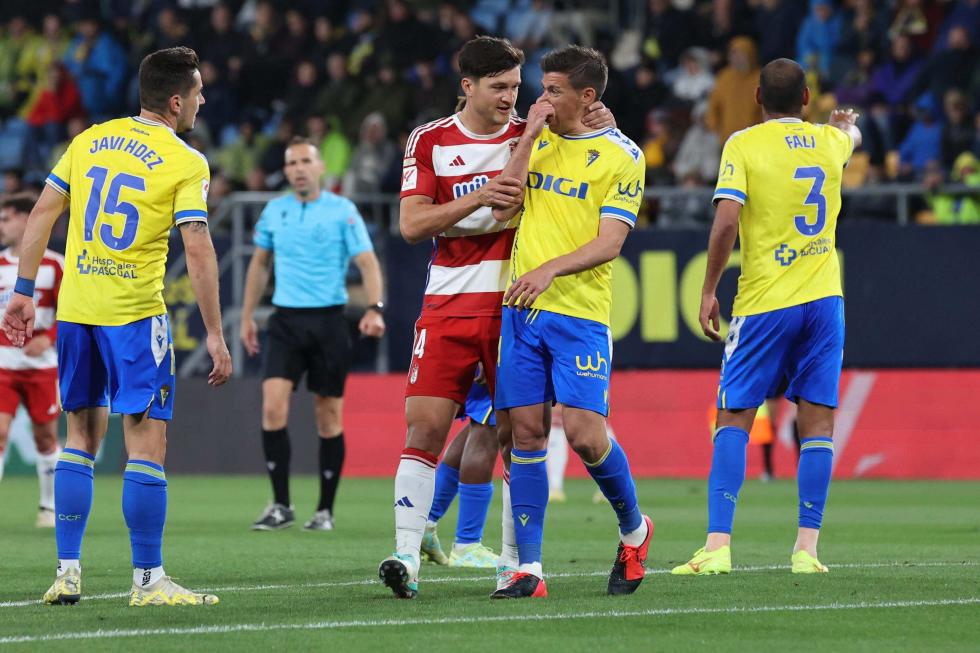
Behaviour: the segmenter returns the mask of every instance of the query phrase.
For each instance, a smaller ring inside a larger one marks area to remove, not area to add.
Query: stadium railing
[[[245,353],[238,336],[241,317],[241,306],[247,266],[254,249],[251,236],[253,226],[266,203],[282,193],[273,192],[238,192],[225,197],[209,221],[213,233],[228,237],[229,245],[219,255],[219,273],[223,279],[229,274],[230,297],[224,297],[223,308],[225,335],[232,354],[235,376],[241,376],[244,369]],[[872,202],[901,225],[910,224],[913,200],[924,196],[921,184],[888,184],[864,186],[843,191],[844,206],[842,220],[856,218],[855,211],[861,211],[861,202],[865,200]],[[384,262],[385,231],[396,237],[398,233],[398,195],[375,193],[350,196],[359,208],[372,234],[379,257]],[[646,189],[644,198],[661,203],[661,213],[669,212],[679,202],[709,206],[713,189],[709,187],[694,188],[651,186]],[[185,377],[207,372],[210,364],[205,342],[202,338],[197,347],[182,358],[179,375]],[[165,282],[170,285],[186,273],[186,263],[182,252],[170,263]],[[980,188],[961,185],[947,185],[937,189],[937,193],[980,195]],[[387,371],[387,342],[382,339],[375,358],[374,369],[379,372]],[[265,304],[257,310],[256,318],[261,325],[271,313],[271,307]],[[662,223],[670,225],[672,220],[667,219]],[[708,223],[697,225],[706,228]]]

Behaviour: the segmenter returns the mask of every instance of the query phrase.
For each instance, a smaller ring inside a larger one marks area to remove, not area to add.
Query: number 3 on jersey
[[[827,204],[822,192],[826,176],[823,170],[817,166],[796,168],[794,179],[813,179],[811,188],[803,204],[816,206],[816,221],[812,224],[808,223],[807,216],[801,215],[795,216],[795,226],[800,233],[806,236],[813,236],[819,234],[823,229],[826,222]]]
[[[84,175],[93,181],[92,189],[86,207],[84,218],[84,241],[88,242],[93,240],[96,222],[100,213],[111,214],[122,214],[125,218],[122,235],[117,237],[112,225],[104,222],[99,229],[99,237],[108,248],[118,251],[124,251],[135,242],[140,217],[138,210],[132,203],[118,200],[121,190],[126,187],[144,193],[146,189],[144,179],[127,173],[118,173],[112,179],[103,205],[102,195],[109,173],[108,168],[94,166]]]

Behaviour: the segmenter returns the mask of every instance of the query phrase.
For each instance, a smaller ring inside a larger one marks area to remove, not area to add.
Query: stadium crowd
[[[615,113],[621,130],[644,147],[649,186],[710,187],[717,174],[721,147],[729,135],[760,120],[753,97],[761,65],[778,57],[794,57],[806,66],[813,97],[808,117],[822,122],[837,105],[858,108],[866,141],[848,169],[845,186],[894,182],[921,183],[934,219],[941,223],[980,222],[980,202],[975,194],[957,197],[935,192],[945,181],[980,187],[980,0],[649,0],[617,3],[562,0],[222,0],[4,1],[0,16],[0,192],[38,187],[71,138],[92,123],[137,111],[135,72],[141,57],[158,48],[187,44],[199,52],[206,101],[190,142],[208,156],[212,169],[211,208],[234,190],[279,190],[287,183],[281,172],[284,149],[294,134],[306,135],[322,146],[327,187],[347,193],[397,192],[405,139],[414,126],[452,111],[459,83],[453,56],[463,42],[482,33],[507,36],[527,53],[520,109],[524,109],[539,95],[540,59],[546,48],[572,41],[599,48],[612,64],[605,102]],[[673,204],[674,221],[706,221],[709,209],[701,199]]]

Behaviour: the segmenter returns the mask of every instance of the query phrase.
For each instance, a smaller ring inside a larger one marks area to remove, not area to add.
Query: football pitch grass
[[[166,571],[188,587],[218,593],[220,606],[129,609],[126,598],[131,581],[128,538],[121,513],[121,478],[97,477],[94,507],[83,551],[83,599],[76,607],[42,606],[38,601],[53,579],[55,552],[53,533],[33,528],[37,481],[31,477],[6,478],[0,485],[0,649],[7,651],[147,650],[270,651],[490,651],[809,650],[977,650],[980,633],[980,483],[852,481],[833,484],[819,552],[829,575],[790,575],[789,556],[795,534],[796,492],[793,481],[747,482],[738,505],[732,575],[698,578],[669,576],[669,568],[685,561],[704,542],[705,488],[702,480],[651,480],[639,482],[641,504],[657,523],[645,582],[632,597],[606,597],[606,576],[616,548],[615,518],[608,505],[592,505],[592,481],[570,480],[567,503],[549,506],[544,549],[549,599],[491,602],[492,572],[424,566],[417,600],[399,601],[376,579],[377,564],[393,550],[392,481],[385,479],[344,479],[338,500],[337,530],[326,533],[303,532],[300,524],[311,515],[316,492],[315,477],[293,478],[298,525],[281,533],[250,532],[249,527],[268,499],[267,481],[259,477],[192,477],[170,476],[170,508],[164,551]],[[499,481],[484,541],[496,550],[499,546]],[[444,546],[451,544],[456,505],[439,529]]]

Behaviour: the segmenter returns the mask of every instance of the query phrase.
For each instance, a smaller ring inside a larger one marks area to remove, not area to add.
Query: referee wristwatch
[[[367,306],[366,310],[373,310],[383,315],[385,311],[385,304],[379,301],[377,303]]]

